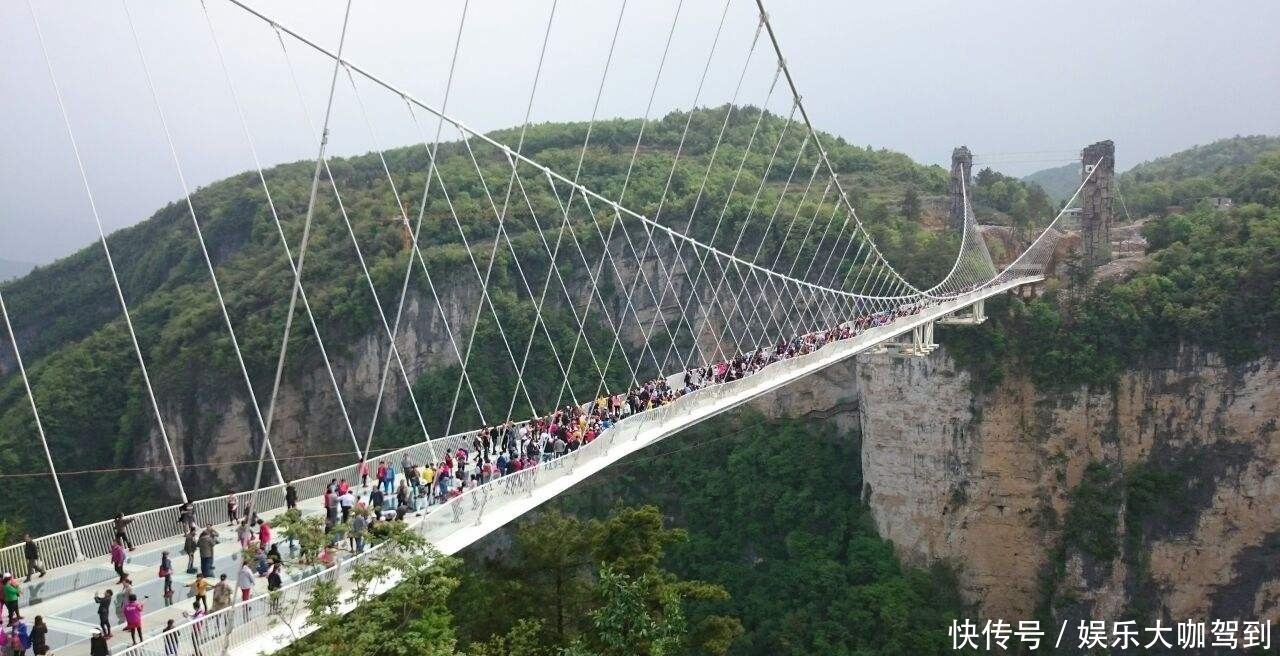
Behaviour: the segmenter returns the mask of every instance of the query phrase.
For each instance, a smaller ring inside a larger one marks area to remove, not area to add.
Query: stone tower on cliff
[[[1092,270],[1111,260],[1111,236],[1112,206],[1114,190],[1114,143],[1107,139],[1089,146],[1082,151],[1082,175],[1086,180],[1080,195],[1080,208],[1082,251],[1082,263],[1086,270]]]
[[[971,151],[965,146],[961,146],[953,150],[951,165],[949,192],[949,226],[958,231],[963,230],[965,213],[961,180],[971,197],[972,193],[972,180],[971,173],[973,158]]]

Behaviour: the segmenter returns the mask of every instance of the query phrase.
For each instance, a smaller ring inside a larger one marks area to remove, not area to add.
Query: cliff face
[[[676,331],[681,314],[689,317],[683,331],[697,335],[702,348],[713,354],[719,346],[714,341],[724,323],[718,305],[715,312],[683,312],[683,305],[698,309],[707,303],[689,298],[691,283],[686,272],[673,275],[668,289],[664,272],[677,256],[670,243],[655,244],[641,269],[622,255],[626,244],[614,238],[608,263],[592,262],[604,291],[594,296],[591,279],[581,267],[564,272],[564,287],[553,277],[546,299],[547,307],[567,307],[566,288],[578,313],[588,316],[586,321],[604,326],[622,321],[622,340],[631,347],[633,363],[648,332]],[[253,467],[244,461],[256,461],[261,435],[256,416],[238,384],[229,389],[205,387],[162,408],[178,463],[232,462],[238,464],[196,469],[188,485],[194,489],[237,489],[253,482]],[[314,345],[293,345],[279,393],[271,440],[286,477],[295,478],[349,463],[352,443],[336,392]],[[462,274],[436,286],[440,304],[424,289],[410,292],[396,342],[405,373],[392,359],[378,425],[408,401],[405,377],[414,382],[431,368],[458,364],[460,351],[465,351],[477,312],[490,313],[475,279]],[[334,375],[361,448],[367,438],[384,366],[390,351],[385,329],[380,324],[349,346],[327,344]],[[146,463],[166,465],[161,434],[153,427],[141,453]],[[507,335],[518,358],[525,349],[529,334]],[[743,297],[739,311],[726,299],[723,312],[731,317],[746,312],[750,299]],[[256,390],[265,416],[270,388]],[[153,473],[158,483],[172,484],[163,466]],[[751,317],[757,326],[768,319],[766,309]],[[394,320],[394,300],[383,299],[388,306],[388,321]],[[529,281],[537,295],[546,276]],[[504,349],[500,344],[476,344],[476,348]],[[628,303],[626,290],[635,281],[636,288]],[[543,332],[535,337],[539,346],[545,345]],[[772,309],[777,315],[785,311],[780,305]],[[295,321],[306,321],[300,309]],[[478,426],[456,426],[457,431]]]
[[[1119,620],[1141,609],[1165,618],[1280,619],[1280,440],[1275,439],[1280,407],[1280,364],[1270,358],[1231,368],[1212,355],[1190,350],[1128,372],[1113,387],[1046,394],[1016,374],[988,394],[974,394],[968,374],[955,366],[943,348],[925,359],[869,355],[757,403],[767,413],[828,415],[861,424],[864,491],[882,536],[891,539],[903,560],[919,566],[942,560],[956,567],[963,592],[985,618],[1030,619],[1046,601],[1056,616]],[[1113,477],[1105,492],[1117,511],[1105,537],[1118,547],[1111,556],[1100,558],[1063,529],[1076,491],[1091,464]],[[1128,517],[1139,507],[1125,483],[1136,471],[1159,472],[1164,485],[1139,517]]]

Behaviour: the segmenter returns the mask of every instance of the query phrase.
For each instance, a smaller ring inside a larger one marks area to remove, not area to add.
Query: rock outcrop
[[[927,357],[860,356],[857,363],[836,367],[756,403],[765,413],[827,416],[861,425],[864,492],[882,536],[892,540],[900,557],[917,566],[943,561],[956,568],[963,593],[984,618],[1029,619],[1046,606],[1059,616],[1122,620],[1141,611],[1173,619],[1280,619],[1280,441],[1275,437],[1280,416],[1280,363],[1270,357],[1240,366],[1226,366],[1214,355],[1190,349],[1129,371],[1109,388],[1051,392],[1039,391],[1028,379],[1013,374],[989,393],[975,392],[968,373],[956,367],[944,348]],[[1104,563],[1075,547],[1062,527],[1077,488],[1091,463],[1113,473],[1118,519],[1113,523],[1118,554]],[[1142,519],[1126,517],[1125,477],[1138,470],[1164,472],[1170,491],[1160,512]]]

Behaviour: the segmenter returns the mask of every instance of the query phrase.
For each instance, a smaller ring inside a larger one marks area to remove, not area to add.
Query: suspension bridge
[[[149,56],[127,0],[120,3],[184,197],[182,201],[216,298],[257,431],[244,439],[257,451],[253,486],[235,495],[237,505],[270,521],[285,511],[290,483],[303,515],[325,515],[326,488],[334,479],[361,480],[361,461],[373,459],[375,428],[389,384],[413,385],[403,349],[406,301],[425,283],[425,301],[443,316],[445,309],[420,241],[429,200],[457,235],[467,253],[459,267],[478,291],[461,331],[443,321],[448,360],[461,366],[452,398],[408,399],[422,440],[375,456],[390,463],[438,464],[463,450],[466,458],[488,458],[490,448],[475,449],[481,430],[493,426],[587,428],[592,437],[553,457],[536,457],[519,471],[456,482],[440,499],[401,518],[443,553],[451,555],[609,465],[700,422],[868,350],[892,348],[908,356],[931,352],[935,323],[981,323],[986,299],[1043,281],[1064,243],[1060,219],[1073,208],[1094,224],[1107,221],[1113,157],[1109,141],[1085,151],[1081,187],[1025,250],[1002,268],[995,265],[971,205],[967,148],[953,160],[949,229],[959,231],[959,248],[947,274],[930,287],[913,284],[885,257],[864,225],[809,114],[764,5],[737,0],[717,4],[718,25],[682,25],[685,0],[673,3],[666,44],[651,45],[656,71],[620,187],[592,188],[592,136],[628,6],[620,1],[583,139],[570,163],[555,168],[525,153],[525,140],[559,3],[551,0],[522,124],[511,143],[474,129],[447,106],[470,7],[464,3],[441,103],[428,103],[345,53],[350,2],[334,49],[241,0],[205,0],[229,8],[276,40],[292,87],[303,96],[292,60],[301,51],[329,62],[327,104],[321,117],[301,116],[319,143],[299,240],[291,244],[208,5],[199,1],[217,56],[225,85],[292,278],[285,324],[270,386],[252,380],[175,140]],[[270,595],[258,580],[249,599],[191,622],[183,617],[189,603],[160,604],[162,582],[153,575],[165,550],[181,565],[185,511],[199,527],[226,522],[227,496],[186,489],[134,316],[119,277],[36,6],[28,6],[144,385],[147,404],[178,494],[190,510],[175,504],[132,515],[126,530],[135,547],[123,566],[146,603],[144,640],[115,654],[219,653],[254,654],[276,650],[308,632],[306,598],[321,582],[348,582],[353,568],[378,554],[377,546],[326,565],[286,564],[284,587]],[[34,539],[47,574],[24,586],[22,613],[47,619],[52,647],[81,650],[98,618],[92,593],[116,582],[117,574],[107,557],[118,530],[113,518],[79,526],[71,520],[77,491],[63,487],[14,326],[22,323],[0,296],[0,309],[67,530]],[[355,419],[303,277],[318,196],[331,192],[374,303],[375,339],[386,346],[370,420]],[[657,202],[629,203],[628,187],[646,136],[677,29],[701,30],[707,53],[689,110],[709,104],[702,91],[714,63],[738,76],[721,118],[689,207],[669,203],[694,116],[689,112]],[[381,301],[340,183],[330,165],[331,113],[339,86],[349,87],[394,203],[409,254],[395,299]],[[277,405],[295,319],[313,336],[344,422],[331,428],[352,444],[354,457],[340,469],[286,477],[272,439],[278,430]],[[366,93],[399,102],[427,154],[419,174],[420,197],[388,159],[366,107]],[[466,365],[483,348],[507,357],[515,376],[506,415],[485,413]],[[440,166],[445,131],[460,137],[452,152],[483,192],[476,207],[490,228],[479,238],[464,228],[467,209],[456,203],[457,167]],[[535,312],[527,335],[507,331],[491,292],[501,267],[513,274],[517,294],[532,302]],[[712,169],[733,120],[749,127],[747,143],[727,163],[729,190],[715,190]],[[767,61],[762,109],[749,112],[741,95],[752,59]],[[731,11],[750,13],[747,53],[728,56],[723,52]],[[578,333],[567,351],[558,348],[542,312],[554,309],[569,314]],[[242,547],[225,536],[214,549],[214,570],[235,577]],[[419,403],[452,404],[445,436],[430,436]],[[0,566],[19,578],[28,575],[26,548],[20,543],[0,550]],[[484,425],[453,430],[455,415],[469,400]],[[544,342],[551,345],[551,369],[532,366],[529,353]],[[559,387],[555,402],[538,405],[529,389],[533,385]],[[782,130],[761,130],[769,104],[781,105]],[[492,317],[499,339],[479,345],[477,326]],[[517,217],[536,238],[518,241],[510,229]],[[729,212],[732,198],[745,200],[745,218]],[[178,566],[174,576],[179,591],[193,579]],[[1105,249],[1105,241],[1084,239],[1086,251]],[[607,339],[590,339],[591,326],[602,326]],[[374,588],[383,591],[396,582],[394,573]],[[177,619],[177,629],[160,634],[167,619]],[[753,156],[766,162],[761,171],[747,163]]]

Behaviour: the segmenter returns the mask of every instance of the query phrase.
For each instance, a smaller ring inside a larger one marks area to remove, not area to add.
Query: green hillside
[[[1135,215],[1167,213],[1171,207],[1190,209],[1208,197],[1230,197],[1237,203],[1258,203],[1272,205],[1280,204],[1280,178],[1276,177],[1280,158],[1280,137],[1266,136],[1237,136],[1193,148],[1137,165],[1119,177],[1122,192],[1130,212]]]
[[[1145,359],[1162,357],[1188,344],[1219,354],[1234,365],[1274,352],[1280,332],[1280,150],[1272,150],[1280,140],[1250,136],[1194,148],[1140,166],[1120,177],[1131,213],[1156,214],[1144,227],[1150,261],[1132,277],[1082,285],[1084,274],[1069,260],[1061,286],[1026,304],[1014,299],[993,302],[989,312],[999,320],[975,329],[948,327],[944,340],[959,359],[982,371],[983,385],[997,384],[1005,367],[1017,367],[1046,387],[1107,386],[1123,371]],[[1229,210],[1216,209],[1198,201],[1209,196],[1233,197],[1237,204]]]
[[[1061,166],[1041,170],[1023,177],[1023,181],[1039,186],[1056,202],[1062,202],[1068,200],[1080,185],[1081,179],[1081,167],[1077,162]]]

